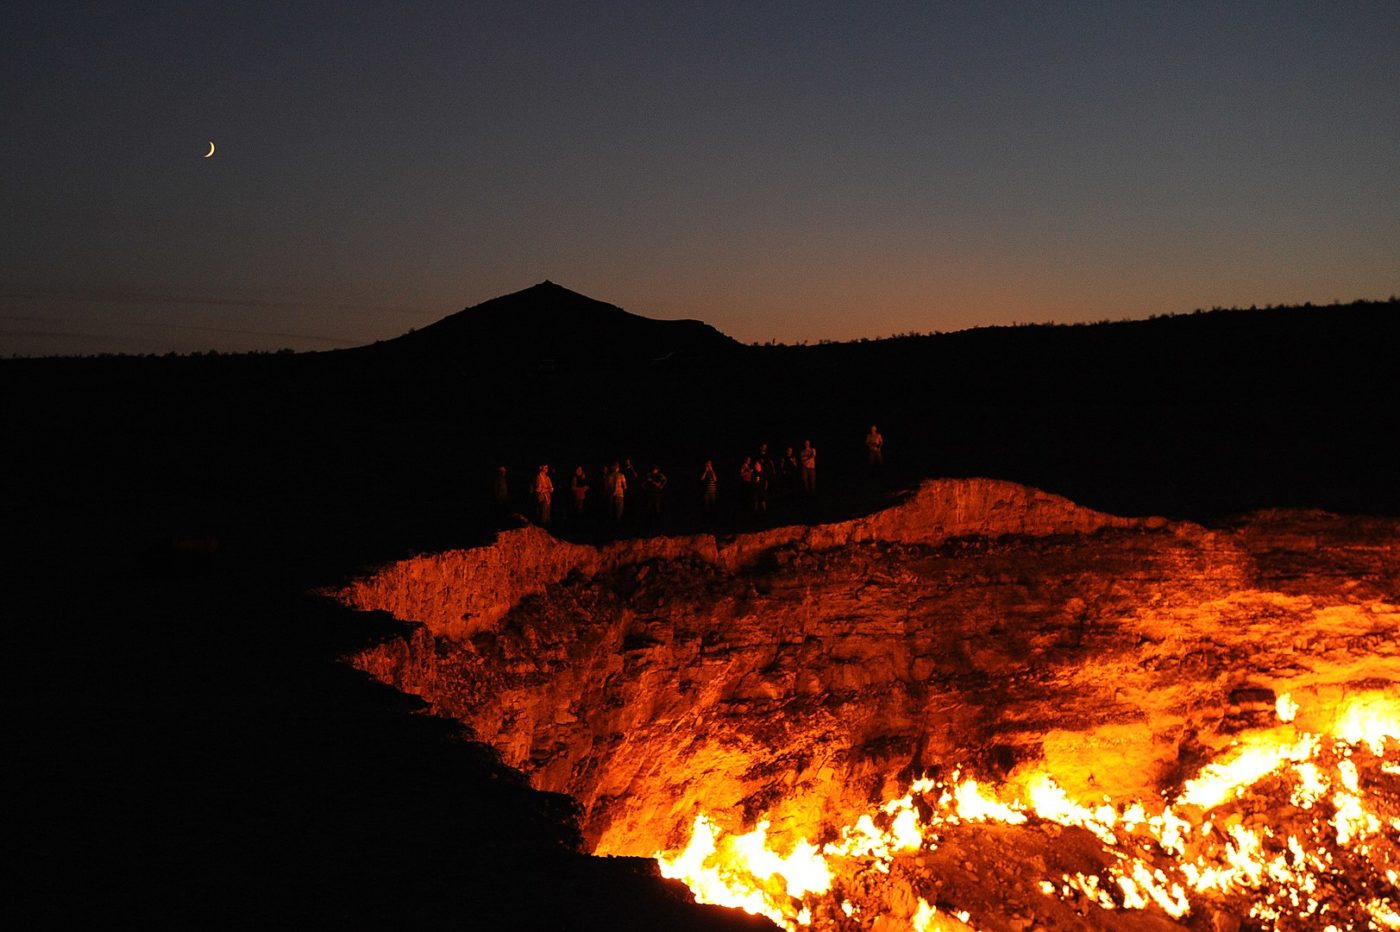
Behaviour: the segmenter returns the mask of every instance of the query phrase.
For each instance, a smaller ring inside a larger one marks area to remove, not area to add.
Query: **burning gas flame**
[[[742,835],[725,835],[704,813],[696,816],[689,844],[676,858],[657,857],[663,876],[683,879],[696,895],[697,902],[739,908],[756,915],[763,915],[791,929],[794,923],[805,925],[811,920],[801,909],[794,911],[789,907],[809,893],[824,894],[830,890],[832,878],[827,863],[815,847],[801,839],[787,856],[780,856],[768,846],[766,835],[771,823],[762,820],[752,832]]]
[[[889,873],[898,857],[938,848],[941,830],[963,823],[1052,824],[1089,831],[1103,847],[1103,871],[1041,879],[1042,893],[1111,910],[1155,909],[1180,920],[1202,903],[1230,897],[1244,903],[1255,925],[1302,924],[1324,928],[1400,928],[1400,818],[1383,819],[1369,802],[1373,795],[1400,800],[1400,787],[1379,791],[1371,784],[1400,774],[1400,701],[1378,692],[1348,702],[1326,735],[1297,731],[1291,724],[1300,708],[1286,693],[1275,708],[1282,726],[1249,734],[1183,784],[1175,798],[1085,805],[1071,798],[1049,773],[1037,772],[992,790],[955,770],[949,782],[920,779],[901,797],[886,802],[840,829],[820,848],[803,837],[783,855],[769,847],[767,820],[745,835],[727,835],[704,813],[696,816],[689,842],[681,852],[655,854],[663,876],[684,880],[700,902],[736,907],[765,916],[787,930],[816,925],[862,926],[921,930],[970,928],[974,917],[920,896],[911,914],[876,916],[844,893],[855,877]],[[1287,797],[1287,819],[1278,808],[1265,789]]]

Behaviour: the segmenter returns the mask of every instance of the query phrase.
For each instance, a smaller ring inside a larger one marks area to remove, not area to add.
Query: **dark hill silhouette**
[[[708,325],[696,320],[664,321],[643,317],[546,281],[532,287],[469,307],[429,326],[370,348],[381,354],[403,354],[421,359],[452,360],[540,370],[606,364],[648,363],[661,364],[725,354],[741,348],[737,342]]]

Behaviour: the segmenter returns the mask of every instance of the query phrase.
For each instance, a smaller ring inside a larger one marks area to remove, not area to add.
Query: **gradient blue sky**
[[[673,3],[283,3],[9,3],[0,13],[0,355],[333,347],[380,340],[546,278],[651,317],[698,317],[745,341],[844,338],[1010,322],[1140,317],[1207,306],[1381,298],[1400,292],[1400,3]]]

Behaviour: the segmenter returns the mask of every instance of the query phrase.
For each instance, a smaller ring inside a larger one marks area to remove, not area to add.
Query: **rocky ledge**
[[[354,664],[463,722],[542,789],[568,793],[582,806],[585,837],[599,853],[645,855],[683,843],[696,812],[714,813],[735,830],[769,818],[774,838],[820,835],[922,775],[960,767],[995,778],[1032,763],[1051,772],[1073,796],[1143,797],[1176,787],[1239,732],[1273,719],[1275,697],[1290,692],[1300,707],[1300,726],[1327,716],[1353,693],[1400,690],[1400,522],[1308,512],[1262,512],[1222,527],[1105,515],[1033,489],[991,480],[929,480],[901,504],[855,521],[742,535],[639,539],[593,547],[561,542],[536,527],[504,532],[490,546],[402,560],[333,593],[351,606],[413,621],[409,634],[353,657]]]

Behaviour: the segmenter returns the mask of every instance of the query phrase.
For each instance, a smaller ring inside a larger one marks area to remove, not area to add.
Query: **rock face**
[[[1100,514],[1032,489],[988,480],[929,481],[902,505],[858,520],[738,536],[631,540],[597,548],[563,543],[534,528],[504,533],[492,546],[401,561],[336,593],[345,603],[421,623],[410,636],[354,657],[356,665],[462,720],[542,789],[568,793],[581,803],[586,838],[599,853],[645,855],[681,844],[696,813],[703,810],[739,829],[770,818],[774,837],[819,836],[924,773],[940,774],[959,766],[996,778],[1032,762],[1049,770],[1072,795],[1148,796],[1176,786],[1241,730],[1271,719],[1276,696],[1289,691],[1307,716],[1325,716],[1353,692],[1400,690],[1400,522],[1287,512],[1260,513],[1224,529]]]
[[[954,537],[1038,536],[1091,533],[1103,528],[1163,527],[1163,520],[1121,518],[1081,508],[1063,498],[1008,482],[973,479],[927,482],[902,505],[860,519],[812,527],[790,526],[721,540],[709,535],[622,540],[599,548],[566,543],[535,527],[505,532],[490,546],[415,558],[395,563],[334,593],[354,608],[388,611],[400,619],[423,622],[434,636],[462,639],[497,628],[502,618],[527,595],[538,594],[571,574],[591,575],[651,560],[697,559],[734,572],[752,567],[776,548],[791,545],[815,551],[868,542],[936,545]]]

